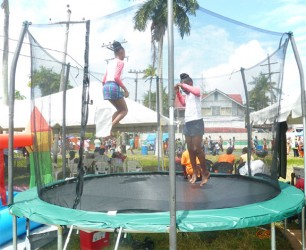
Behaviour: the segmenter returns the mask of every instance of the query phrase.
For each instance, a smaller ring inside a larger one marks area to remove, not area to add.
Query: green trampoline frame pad
[[[53,205],[39,199],[36,187],[15,195],[15,202],[8,207],[12,214],[19,217],[24,217],[36,222],[49,225],[74,226],[81,229],[86,229],[92,231],[98,230],[103,231],[109,231],[117,229],[121,227],[126,231],[137,232],[154,232],[163,233],[169,231],[170,221],[170,212],[142,213],[120,213],[114,214],[76,210]],[[300,190],[286,183],[280,182],[281,193],[273,199],[266,201],[233,208],[214,209],[185,211],[177,211],[177,229],[182,232],[195,232],[236,229],[264,225],[283,220],[296,214],[300,213],[304,205],[304,193]]]

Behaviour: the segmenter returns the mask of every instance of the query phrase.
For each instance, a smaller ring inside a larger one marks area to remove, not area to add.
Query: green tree
[[[157,109],[157,96],[156,92],[154,92],[148,91],[144,96],[143,106],[149,107],[149,97],[151,94],[151,100],[152,110],[156,111]],[[163,107],[163,113],[165,116],[169,116],[169,108],[168,97],[168,93],[166,92],[166,88],[163,88],[163,101],[162,99]]]
[[[42,96],[50,95],[50,94],[58,92],[60,85],[61,74],[53,71],[52,68],[47,68],[43,66],[40,66],[39,70],[34,70],[32,76],[30,85],[35,88],[39,88]],[[67,87],[67,89],[73,88],[72,87],[68,82]]]
[[[16,90],[15,93],[15,100],[23,100],[27,98],[23,95],[22,95],[20,91]]]
[[[153,78],[156,76],[156,69],[153,65],[149,65],[147,69],[145,69],[145,73],[144,74],[143,79],[146,79],[150,81],[149,84],[148,101],[148,106],[151,110],[152,107],[151,102],[152,104],[151,99],[151,91]]]
[[[250,107],[252,107],[255,111],[258,110],[262,109],[277,101],[277,97],[280,93],[280,91],[276,86],[276,82],[270,82],[268,77],[266,76],[262,73],[257,77],[253,77],[253,81],[248,84],[255,86],[249,92],[249,99]]]
[[[134,29],[141,31],[145,31],[149,22],[151,22],[151,39],[152,43],[156,42],[158,45],[158,74],[160,81],[160,88],[158,89],[163,89],[163,81],[162,83],[163,76],[162,72],[163,64],[163,40],[167,26],[167,1],[163,0],[149,0],[144,2],[137,11],[134,17]],[[174,24],[178,27],[178,30],[182,39],[183,39],[184,35],[189,35],[190,33],[191,27],[188,16],[191,15],[196,15],[196,11],[199,7],[198,1],[194,0],[174,0],[173,3]],[[161,114],[163,109],[164,111],[162,100],[164,99],[162,96],[162,90],[159,94],[160,102]],[[155,67],[155,57],[153,59],[153,67]],[[153,45],[153,50],[155,47]],[[155,54],[153,53],[153,58]]]

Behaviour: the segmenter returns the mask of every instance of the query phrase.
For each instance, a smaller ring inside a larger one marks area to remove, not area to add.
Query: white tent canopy
[[[126,100],[129,112],[126,116],[115,129],[122,129],[130,131],[150,131],[156,129],[157,125],[157,113],[150,109],[128,98]],[[93,101],[93,105],[89,105],[88,120],[87,124],[89,129],[94,130],[97,122],[103,120],[107,123],[107,117],[111,120],[111,115],[115,112],[115,108],[107,101],[103,100],[102,87],[102,83],[92,83],[89,89],[89,99]],[[63,112],[62,108],[63,100],[63,92],[59,92],[51,95],[36,99],[35,102],[36,106],[47,120],[50,120],[51,127],[58,126],[62,126],[63,120]],[[67,90],[66,97],[66,127],[71,129],[75,128],[78,132],[81,124],[82,94],[82,86]],[[15,100],[14,119],[14,127],[17,129],[21,129],[26,128],[30,120],[31,108],[31,100]],[[0,111],[2,115],[0,122],[0,126],[4,129],[8,129],[9,123],[8,110],[8,106],[0,106]],[[168,118],[164,117],[161,117],[161,124],[165,126],[168,122]],[[97,117],[97,114],[105,114],[105,117]]]
[[[271,105],[265,108],[258,111],[252,112],[250,115],[250,122],[254,125],[263,125],[267,124],[268,125],[273,123],[276,118],[278,122],[288,121],[286,122],[290,124],[295,124],[302,123],[301,97],[301,95],[297,96],[299,97],[292,98],[288,98],[281,101],[280,105],[277,103]]]

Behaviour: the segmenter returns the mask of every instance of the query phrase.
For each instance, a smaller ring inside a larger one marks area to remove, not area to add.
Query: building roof
[[[217,89],[214,90],[207,94],[203,94],[202,96],[202,100],[206,98],[216,92],[217,92],[229,98],[230,99],[231,99],[235,102],[241,105],[242,107],[243,105],[242,98],[240,94],[227,94]]]
[[[228,98],[241,105],[243,105],[242,98],[243,97],[239,94],[227,94],[217,89],[214,90],[207,94],[203,94],[202,96],[202,100],[206,98],[212,94],[217,91],[218,92],[223,95],[228,97]],[[175,108],[179,108],[183,109],[185,108],[179,101],[176,95],[175,97],[174,106]]]
[[[205,127],[204,132],[207,133],[246,133],[247,131],[247,129],[245,128],[226,127]]]

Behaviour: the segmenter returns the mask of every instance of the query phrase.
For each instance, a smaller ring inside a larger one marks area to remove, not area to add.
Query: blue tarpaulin
[[[151,145],[155,144],[155,142],[157,134],[155,133],[151,133],[150,135],[149,133],[146,139],[147,144],[153,144]],[[164,141],[169,138],[169,134],[167,133],[163,133],[163,137],[162,140]]]

